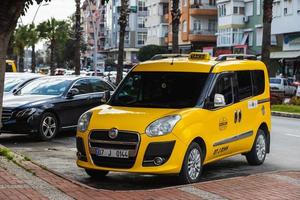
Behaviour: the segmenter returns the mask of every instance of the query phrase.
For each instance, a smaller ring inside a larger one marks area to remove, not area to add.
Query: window
[[[138,28],[145,28],[145,26],[146,18],[144,17],[138,17]]]
[[[247,98],[252,96],[252,86],[251,75],[250,71],[237,71],[236,73],[237,77],[238,87],[238,95],[240,100]]]
[[[256,96],[261,94],[264,93],[265,89],[265,80],[264,71],[260,70],[254,70],[256,71],[252,71],[253,88],[253,95]]]
[[[79,90],[79,93],[77,94],[83,94],[92,93],[92,88],[91,88],[89,83],[87,79],[82,79],[84,80],[80,80],[76,82],[72,88],[73,89],[75,88]]]
[[[105,82],[99,79],[91,79],[90,81],[92,88],[93,92],[98,92],[113,91],[112,87],[110,86]]]
[[[261,46],[262,44],[263,30],[262,28],[257,28],[256,31],[256,46]]]
[[[201,29],[201,21],[199,20],[194,20],[193,25],[194,33],[198,33]]]
[[[292,15],[293,9],[292,0],[284,0],[284,9],[283,9],[284,11],[284,15]]]
[[[251,32],[253,31],[249,32],[248,41],[248,46],[253,46],[253,32]]]
[[[248,16],[253,16],[253,2],[245,2],[245,15]]]
[[[139,0],[138,3],[138,10],[141,11],[147,11],[147,8],[145,4],[145,0]]]
[[[208,31],[214,32],[215,33],[217,29],[217,21],[214,19],[209,19],[208,27]]]
[[[182,30],[185,34],[187,31],[187,22],[184,20],[182,24]]]
[[[243,7],[239,7],[239,14],[244,15],[245,13],[245,8]]]
[[[147,37],[147,33],[145,32],[138,32],[138,45],[144,45],[146,41]]]
[[[183,6],[186,7],[187,5],[187,1],[189,0],[183,0]]]
[[[273,17],[275,18],[276,17],[280,17],[281,15],[281,6],[280,1],[275,1],[277,2],[273,2],[273,10],[272,8],[273,12]]]
[[[216,4],[216,0],[209,0],[209,5],[211,6],[215,6]]]
[[[228,75],[229,74],[225,75],[221,75],[221,76],[216,83],[214,88],[210,96],[210,102],[214,102],[214,98],[215,94],[220,94],[224,95],[225,99],[226,106],[232,103],[233,103],[233,92],[232,79],[232,75]]]
[[[226,16],[226,4],[221,4],[223,5],[220,5],[218,9],[219,13],[219,17]]]
[[[233,13],[236,14],[238,14],[238,7],[234,7],[233,9]]]
[[[260,15],[261,5],[261,0],[257,0],[256,10],[256,14],[259,15]]]

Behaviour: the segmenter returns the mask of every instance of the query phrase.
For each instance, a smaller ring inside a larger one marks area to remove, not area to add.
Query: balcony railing
[[[191,29],[190,34],[197,35],[215,35],[217,31],[215,30],[206,30],[200,29],[202,30],[192,30]]]

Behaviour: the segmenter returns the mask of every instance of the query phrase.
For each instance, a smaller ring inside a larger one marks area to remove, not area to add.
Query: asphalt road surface
[[[85,174],[84,170],[78,168],[75,163],[76,156],[75,139],[75,133],[63,133],[51,142],[39,142],[30,137],[22,135],[0,135],[0,143],[10,148],[14,151],[25,155],[35,162],[45,166],[50,169],[60,173],[68,177],[96,188],[116,190],[152,189],[173,186],[177,184],[177,176],[162,176],[146,175],[123,173],[111,173],[104,179],[95,181],[91,179]],[[300,120],[287,118],[272,117],[271,154],[268,154],[265,163],[260,166],[249,166],[246,161],[245,157],[240,155],[210,164],[205,166],[202,177],[202,181],[212,180],[240,176],[248,175],[256,173],[273,171],[278,170],[300,170]]]

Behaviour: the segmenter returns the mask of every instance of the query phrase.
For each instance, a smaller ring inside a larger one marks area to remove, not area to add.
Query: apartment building
[[[147,34],[146,46],[151,44],[163,46],[167,45],[166,41],[165,43],[165,38],[168,33],[169,27],[168,29],[169,23],[169,0],[146,0],[146,6],[148,10],[148,15],[146,19],[145,25],[148,31]],[[137,19],[140,20],[139,24],[143,24],[142,22],[143,18]]]
[[[103,66],[104,60],[106,56],[106,52],[104,48],[105,46],[105,29],[106,13],[106,9],[104,5],[101,5],[100,0],[95,1],[91,1],[85,0],[82,5],[81,11],[83,38],[87,46],[87,50],[82,56],[84,60],[84,64],[88,66],[94,65],[93,62],[94,53],[95,39],[94,35],[96,31],[97,55],[97,66],[98,68]],[[95,29],[93,28],[95,24]]]
[[[217,29],[217,9],[215,0],[181,0],[180,2],[181,14],[179,34],[179,42],[180,52],[184,53],[192,51],[208,51],[212,53],[212,49],[216,46],[216,36],[215,36]],[[172,20],[171,17],[171,13],[169,13],[169,34],[165,39],[167,43],[171,46],[172,40],[172,28],[171,24]],[[172,4],[170,0],[170,10]]]
[[[277,48],[273,50],[271,54],[271,58],[280,62],[281,68],[278,72],[288,76],[294,76],[298,80],[300,80],[300,0],[274,0],[273,5],[273,16],[271,32],[274,35],[276,35],[277,41]]]
[[[129,3],[130,3],[129,7],[130,11],[128,19],[128,25],[126,29],[125,38],[125,45],[124,43],[125,48],[124,61],[125,65],[131,65],[138,62],[137,57],[137,53],[141,47],[145,45],[147,41],[147,37],[146,18],[148,13],[148,9],[146,5],[146,0],[130,0]],[[106,30],[106,37],[105,48],[108,52],[108,56],[113,59],[117,61],[119,41],[119,30],[120,30],[119,26],[118,21],[120,14],[121,0],[112,0],[114,1],[109,1],[106,7],[106,13],[107,19],[105,24]]]
[[[262,36],[263,31],[262,26],[263,8],[263,0],[217,0],[218,14],[218,22],[217,45],[218,49],[216,54],[231,53],[247,53],[256,55],[261,54]]]

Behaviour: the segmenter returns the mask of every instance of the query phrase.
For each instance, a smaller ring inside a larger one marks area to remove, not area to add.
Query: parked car
[[[6,72],[17,72],[17,67],[14,60],[6,60]]]
[[[70,77],[62,76],[60,77],[44,77],[33,81],[29,83],[20,90],[17,95],[4,98],[2,118],[3,127],[1,130],[2,133],[25,134],[29,133],[34,134],[43,140],[50,140],[61,130],[76,129],[78,120],[81,114],[93,107],[100,105],[103,97],[106,91],[113,91],[115,87],[101,79],[96,77]]]
[[[292,85],[288,82],[286,78],[270,78],[270,89],[272,93],[280,93],[285,96],[291,96],[295,95],[296,91],[296,87]]]
[[[299,97],[300,97],[300,84],[297,88],[296,96]]]
[[[38,78],[42,77],[43,76],[39,74],[25,73],[7,73],[5,74],[4,89],[4,96],[8,95],[12,95],[13,93],[17,91],[28,83]]]

